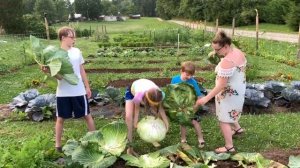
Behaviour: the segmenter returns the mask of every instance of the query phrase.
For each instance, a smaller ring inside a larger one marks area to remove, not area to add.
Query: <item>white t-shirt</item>
[[[72,48],[67,51],[68,53],[69,60],[73,67],[74,74],[79,78],[78,84],[76,85],[72,85],[63,79],[62,80],[58,80],[58,84],[56,92],[56,96],[59,97],[66,97],[81,96],[86,94],[85,86],[84,85],[80,72],[80,67],[84,62],[84,60],[81,51],[77,48],[72,47]]]

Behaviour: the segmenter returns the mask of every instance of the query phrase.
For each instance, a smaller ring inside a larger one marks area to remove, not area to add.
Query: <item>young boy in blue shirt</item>
[[[196,93],[197,98],[199,98],[202,96],[201,91],[199,87],[197,82],[193,76],[195,73],[195,65],[193,62],[189,61],[182,63],[181,68],[180,75],[174,76],[171,81],[171,84],[178,84],[184,82],[189,84],[192,85]],[[198,146],[199,148],[203,148],[205,144],[205,142],[203,138],[202,130],[200,125],[199,122],[200,121],[199,116],[195,116],[195,118],[191,121],[195,129],[195,131],[198,137],[198,141],[199,145]],[[186,143],[187,142],[186,137],[186,127],[182,125],[180,125],[181,135],[181,141],[182,143]]]

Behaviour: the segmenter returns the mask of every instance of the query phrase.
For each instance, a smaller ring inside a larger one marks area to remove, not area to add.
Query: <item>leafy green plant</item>
[[[300,155],[296,156],[293,156],[293,155],[289,157],[289,163],[288,164],[289,168],[296,168],[300,167]]]
[[[184,125],[191,125],[191,120],[193,119],[195,111],[194,111],[193,107],[197,98],[194,90],[192,86],[188,84],[184,83],[179,83],[181,84],[171,84],[166,86],[166,91],[165,89],[166,96],[163,102],[163,105],[166,110],[167,114],[170,118],[172,121],[177,122]]]
[[[133,155],[124,154],[120,157],[123,159],[128,162],[125,165],[132,166],[143,168],[162,168],[169,167],[170,162],[171,161],[166,158],[159,155],[161,154],[158,152],[155,152],[151,153],[139,156],[140,157],[131,156]]]
[[[34,59],[40,66],[44,66],[49,67],[50,72],[51,76],[55,76],[58,74],[62,75],[63,79],[64,79],[68,82],[73,85],[75,85],[78,83],[79,79],[74,73],[72,66],[68,59],[68,53],[64,50],[50,45],[45,47],[40,43],[39,39],[33,36],[30,36],[30,43],[28,47],[25,50],[26,53],[34,58]]]
[[[78,141],[72,139],[68,140],[66,144],[63,148],[64,153],[69,157],[71,157],[71,162],[77,162],[86,167],[108,167],[112,165],[117,159],[125,149],[127,142],[127,128],[124,122],[119,121],[115,121],[104,126],[98,131],[89,132],[83,137]]]
[[[162,141],[165,138],[167,131],[166,127],[163,121],[160,119],[153,116],[146,116],[138,123],[137,127],[137,131],[142,140],[146,141],[147,142],[152,143],[155,147],[159,147],[160,145],[158,142]]]

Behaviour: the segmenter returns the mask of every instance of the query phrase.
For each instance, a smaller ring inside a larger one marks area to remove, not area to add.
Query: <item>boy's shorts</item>
[[[83,96],[67,97],[57,97],[57,103],[56,116],[59,117],[66,119],[71,118],[80,118],[89,114],[90,114],[90,108],[89,110],[88,100],[86,95],[81,95]]]
[[[128,86],[125,92],[125,101],[127,100],[131,100],[135,97],[134,96],[131,92],[131,86]]]

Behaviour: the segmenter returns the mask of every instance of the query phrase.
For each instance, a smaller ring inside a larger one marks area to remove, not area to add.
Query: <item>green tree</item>
[[[266,6],[262,8],[261,15],[261,20],[269,23],[280,24],[284,24],[288,13],[289,13],[293,4],[290,0],[270,0],[272,1],[268,1]]]
[[[33,11],[35,4],[36,0],[23,0],[23,14],[32,14],[33,12]]]
[[[56,0],[54,1],[56,12],[56,20],[62,21],[66,21],[68,18],[69,13],[68,11],[68,7],[67,5],[68,1],[62,0]]]
[[[44,13],[48,14],[47,15],[47,18],[49,22],[50,23],[55,21],[56,16],[56,12],[55,5],[53,0],[36,0],[35,6],[34,9],[35,14],[37,17],[42,18],[44,17]]]
[[[24,32],[22,16],[23,12],[23,5],[21,0],[0,0],[0,26],[2,26],[6,32],[7,33],[22,33]]]
[[[298,31],[300,22],[300,2],[295,2],[289,14],[288,15],[287,19],[287,23],[292,30],[297,31]]]
[[[137,14],[137,13],[142,15],[143,16],[149,16],[151,17],[156,16],[156,10],[155,12],[156,6],[156,0],[132,0],[133,4],[134,2],[135,9],[136,10],[134,10],[136,14]]]
[[[75,12],[81,14],[87,18],[89,19],[93,19],[98,18],[98,17],[102,11],[101,12],[102,8],[99,0],[75,0],[74,2],[75,8]]]
[[[66,5],[68,16],[69,17],[70,15],[70,18],[67,19],[74,20],[75,18],[75,10],[74,3],[71,3],[70,0],[68,0],[66,1]]]
[[[178,16],[178,6],[180,6],[180,0],[157,0],[156,3],[156,9],[157,15],[163,18],[164,19],[170,19],[175,16]]]

